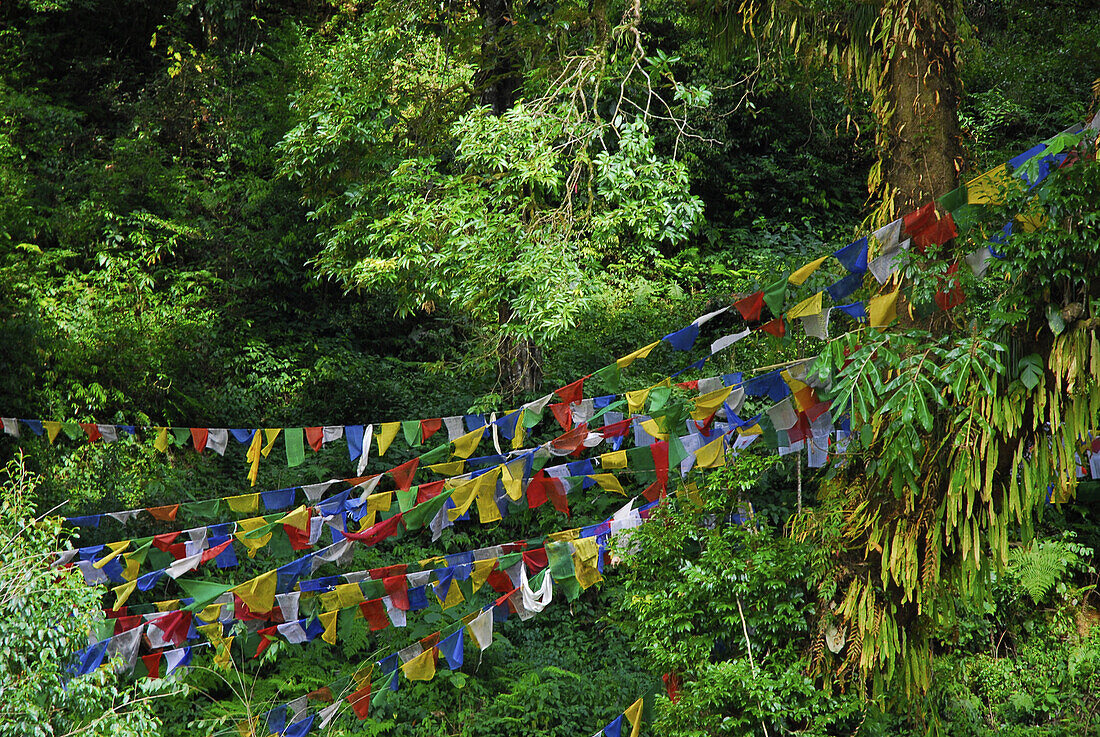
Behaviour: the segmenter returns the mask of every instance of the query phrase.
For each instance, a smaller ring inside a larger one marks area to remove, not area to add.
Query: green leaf
[[[1028,390],[1032,390],[1039,384],[1043,377],[1044,368],[1042,359],[1038,354],[1033,353],[1021,359],[1018,365],[1019,375],[1020,380]]]

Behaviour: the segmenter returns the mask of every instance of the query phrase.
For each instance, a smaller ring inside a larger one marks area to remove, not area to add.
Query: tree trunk
[[[960,132],[957,111],[959,92],[955,47],[956,29],[953,0],[890,0],[887,10],[906,14],[895,24],[894,41],[883,81],[885,102],[889,106],[883,173],[895,215],[909,212],[957,187],[961,162]]]
[[[512,46],[511,21],[511,0],[480,0],[479,11],[482,23],[481,62],[477,77],[481,93],[481,103],[490,107],[495,115],[500,116],[514,104],[517,98],[520,83],[519,64]]]
[[[500,353],[498,359],[498,377],[504,394],[510,398],[539,391],[542,378],[541,361],[541,352],[537,346],[529,341],[504,335],[500,344]],[[498,324],[502,327],[512,319],[512,311],[507,302],[503,301],[498,305]]]
[[[510,0],[480,0],[479,8],[482,24],[481,57],[477,83],[481,90],[481,103],[490,107],[494,115],[501,116],[517,102],[521,82],[520,63],[513,46]],[[498,378],[504,394],[509,398],[538,391],[542,379],[540,350],[533,343],[505,335],[501,340],[498,361]],[[498,327],[502,328],[515,318],[508,301],[502,301],[498,307]]]

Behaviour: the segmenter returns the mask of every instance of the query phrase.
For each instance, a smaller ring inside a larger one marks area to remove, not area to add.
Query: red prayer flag
[[[620,421],[612,423],[606,425],[597,431],[605,438],[618,437],[625,436],[632,426],[633,419],[628,417]]]
[[[677,387],[685,390],[692,391],[698,391],[698,380],[690,380],[692,381],[681,382],[676,384]]]
[[[536,573],[546,567],[548,564],[547,554],[545,548],[539,548],[533,550],[527,551],[522,554],[522,558],[527,568],[530,573]]]
[[[935,303],[943,310],[948,310],[964,303],[966,298],[962,290],[960,280],[955,276],[951,276],[957,273],[959,266],[958,261],[947,268],[946,275],[939,278],[940,289],[934,295]]]
[[[175,531],[153,536],[153,546],[164,552],[168,552],[175,539],[180,535],[180,531]]]
[[[785,334],[785,326],[781,317],[777,317],[767,323],[761,325],[759,329],[777,337],[783,337]]]
[[[442,425],[442,418],[434,418],[432,419],[422,419],[421,422],[422,441],[426,442],[429,438],[441,429]]]
[[[294,526],[289,524],[283,524],[283,527],[293,550],[298,551],[308,549],[312,547],[310,543],[310,530],[301,530]]]
[[[252,659],[258,658],[270,645],[274,641],[277,631],[278,625],[274,625],[269,627],[258,630],[260,637],[256,652]]]
[[[788,429],[787,432],[790,444],[793,444],[811,437],[812,433],[809,421],[805,413],[798,413],[798,419],[794,426]]]
[[[403,517],[403,513],[399,513],[388,519],[378,522],[368,529],[357,532],[346,532],[342,534],[347,538],[361,542],[366,545],[372,546],[386,539],[396,533],[398,526],[402,521]]]
[[[311,448],[315,451],[320,451],[323,444],[323,427],[305,427],[305,438]]]
[[[159,651],[141,656],[143,662],[148,672],[148,677],[154,679],[160,678],[160,662],[163,656],[163,651]]]
[[[810,422],[813,422],[828,411],[831,405],[831,400],[829,401],[819,402],[806,410],[805,413]]]
[[[142,624],[144,620],[142,615],[137,615],[121,616],[115,619],[115,626],[113,634],[117,635],[130,630]]]
[[[509,576],[501,570],[498,569],[491,572],[487,578],[487,582],[493,590],[499,593],[510,594],[515,588]]]
[[[417,504],[422,503],[439,495],[442,491],[446,482],[443,479],[438,481],[419,485],[417,493]]]
[[[378,631],[389,627],[390,623],[385,606],[381,599],[373,599],[359,603],[360,610],[363,616],[367,621],[372,631]]]
[[[550,479],[547,485],[547,490],[548,496],[555,509],[562,513],[568,518],[570,517],[570,512],[566,494],[563,487],[563,481],[556,479]]]
[[[307,693],[307,699],[321,701],[327,703],[332,703],[334,700],[331,690],[328,686],[326,686],[319,689]]]
[[[161,630],[165,641],[171,642],[176,648],[186,641],[191,622],[191,612],[184,610],[175,610],[167,613],[150,621],[151,625]]]
[[[232,538],[231,538],[216,546],[203,551],[200,561],[200,565],[206,563],[215,558],[219,555],[232,544]]]
[[[243,600],[237,595],[233,593],[234,607],[234,618],[241,621],[258,620],[264,620],[268,619],[268,612],[253,612]]]
[[[146,508],[147,512],[156,519],[160,521],[167,522],[175,521],[180,505],[177,504],[151,508]]]
[[[681,684],[680,678],[674,673],[666,673],[662,675],[662,680],[665,685],[667,695],[672,703],[678,703],[680,694]]]
[[[583,441],[587,438],[588,432],[587,424],[580,424],[562,435],[550,441],[551,446],[560,452],[571,453],[583,446]]]
[[[389,471],[398,487],[403,491],[409,490],[419,464],[419,458],[417,457],[394,468]]]
[[[403,573],[400,575],[390,576],[382,579],[386,594],[397,608],[403,611],[408,611],[410,607],[407,591],[407,578]]]
[[[370,574],[372,579],[379,580],[391,577],[399,576],[404,577],[407,571],[407,564],[398,564],[380,568],[371,569]]]
[[[539,470],[531,479],[528,483],[526,490],[527,499],[529,508],[536,508],[547,502],[547,495],[546,486],[547,476],[544,470]]]
[[[581,401],[583,397],[583,384],[586,377],[582,378],[556,390],[554,392],[562,401],[566,406]]]
[[[346,697],[347,701],[351,704],[353,710],[360,720],[366,720],[369,715],[370,706],[371,684],[368,678],[360,689],[350,694]]]
[[[192,437],[195,450],[201,453],[205,449],[208,438],[208,428],[190,428],[190,432]]]
[[[644,498],[649,502],[655,501],[659,498],[664,498],[667,494],[666,489],[666,485],[659,480],[652,483],[643,493]]]
[[[90,443],[93,443],[97,440],[101,439],[102,436],[96,424],[94,423],[78,423],[86,434]]]
[[[571,410],[568,404],[563,403],[549,404],[549,408],[563,430],[568,431],[572,428],[572,419]]]
[[[764,302],[764,291],[759,291],[734,303],[734,306],[746,321],[754,322],[759,320]]]
[[[175,560],[179,560],[187,556],[186,547],[186,543],[176,543],[169,546],[167,551]]]

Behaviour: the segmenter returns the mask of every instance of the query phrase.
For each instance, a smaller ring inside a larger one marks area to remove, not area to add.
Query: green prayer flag
[[[70,440],[78,440],[85,437],[84,431],[77,422],[65,422],[60,425],[62,430]]]
[[[417,505],[407,512],[403,519],[408,530],[414,530],[422,528],[428,524],[443,507],[453,493],[453,489],[446,490],[435,497]]]
[[[952,212],[952,216],[958,233],[958,237],[963,237],[979,223],[982,218],[983,213],[987,208],[981,205],[971,204],[964,204]]]
[[[383,581],[375,579],[360,581],[360,589],[363,596],[367,601],[384,597],[386,593]]]
[[[687,458],[689,454],[687,452],[678,436],[673,432],[669,438],[669,456],[668,458],[670,471],[674,471],[679,466],[681,462]]]
[[[937,201],[940,206],[948,212],[953,213],[968,202],[967,189],[965,183],[955,189],[941,196]]]
[[[762,432],[761,439],[765,446],[773,450],[779,447],[776,429],[766,412],[760,416],[758,423]]]
[[[189,428],[175,428],[171,428],[174,440],[173,443],[176,447],[183,447],[192,442],[192,436]]]
[[[219,520],[221,517],[221,509],[220,500],[215,499],[204,501],[187,503],[187,509],[188,513],[199,519],[208,520]]]
[[[498,557],[498,569],[505,570],[520,562],[522,558],[522,553],[517,552],[503,555]]]
[[[430,465],[447,461],[449,457],[450,445],[444,444],[433,449],[425,453],[420,456],[420,465]]]
[[[195,600],[184,609],[192,611],[199,611],[207,605],[233,588],[235,584],[225,584],[220,582],[179,578],[177,582],[187,595]]]
[[[422,445],[422,434],[420,420],[401,421],[402,430],[407,444],[411,447],[418,447]]]
[[[418,487],[414,486],[408,491],[404,491],[396,490],[399,511],[403,513],[407,512],[415,506],[418,491]]]
[[[671,395],[672,390],[671,386],[658,386],[650,390],[649,397],[649,410],[650,414],[662,410],[666,405]]]
[[[788,275],[784,274],[781,278],[771,284],[764,287],[764,300],[773,315],[777,317],[782,315],[785,311],[785,298],[788,281]]]
[[[304,451],[304,429],[300,427],[298,428],[285,428],[283,434],[285,445],[287,461],[289,467],[295,467],[301,465],[304,461],[305,456]]]
[[[542,412],[536,412],[529,407],[528,407],[523,410],[522,417],[522,423],[526,429],[530,429],[536,426],[541,420]]]
[[[593,375],[600,383],[604,390],[609,394],[618,394],[620,391],[620,370],[617,363],[613,363],[595,372]]]

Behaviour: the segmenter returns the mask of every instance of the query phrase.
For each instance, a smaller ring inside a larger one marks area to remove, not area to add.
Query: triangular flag
[[[869,318],[869,326],[874,327],[883,327],[893,322],[897,315],[896,308],[900,290],[896,290],[891,293],[877,296],[867,301],[866,307]]]
[[[819,291],[799,303],[786,314],[786,319],[789,321],[796,318],[820,313],[822,310],[822,300],[823,292]]]
[[[637,737],[640,731],[642,719],[642,715],[643,699],[639,699],[626,709],[624,715],[632,726],[630,737]]]
[[[379,427],[379,431],[376,437],[378,448],[378,456],[380,457],[385,454],[401,427],[401,422],[394,422],[382,423]]]
[[[486,429],[484,425],[459,437],[454,440],[454,449],[453,456],[461,458],[468,459],[480,443]]]
[[[632,353],[617,359],[616,364],[620,370],[632,364],[635,360],[646,358],[654,348],[660,344],[660,341],[656,341]]]
[[[764,302],[764,291],[758,291],[734,303],[734,306],[746,321],[754,322],[759,320]]]
[[[801,285],[823,264],[828,256],[817,259],[806,264],[794,272],[788,277],[788,281],[792,284],[797,285]]]
[[[408,680],[425,681],[429,681],[433,679],[436,671],[436,651],[434,647],[430,647],[419,655],[413,658],[400,667]]]

